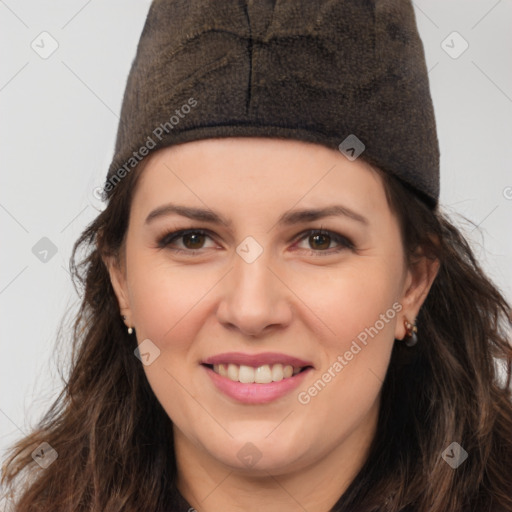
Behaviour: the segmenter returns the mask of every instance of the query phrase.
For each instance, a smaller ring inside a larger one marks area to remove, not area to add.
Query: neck
[[[188,503],[200,512],[239,512],[243,510],[261,510],[265,512],[295,512],[301,509],[310,512],[327,512],[331,510],[354,479],[367,458],[371,442],[375,435],[377,423],[378,407],[374,407],[362,424],[364,426],[351,433],[326,454],[320,454],[306,464],[298,462],[292,465],[297,469],[285,471],[260,470],[255,472],[227,466],[205,452],[200,450],[178,429],[174,428],[174,437],[178,477],[177,487]]]

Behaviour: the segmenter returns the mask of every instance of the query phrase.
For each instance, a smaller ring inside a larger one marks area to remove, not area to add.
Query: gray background
[[[67,268],[73,242],[103,206],[93,195],[93,189],[102,184],[113,150],[118,119],[126,79],[149,6],[149,0],[0,0],[0,134],[1,146],[0,228],[2,237],[0,275],[0,457],[6,446],[34,425],[61,388],[58,367],[65,364],[68,353],[54,350],[57,330],[65,311],[78,305]],[[511,0],[418,0],[414,5],[420,34],[424,43],[441,148],[441,204],[455,217],[460,213],[478,225],[462,224],[487,272],[512,301],[512,238],[510,234],[512,215],[512,71]],[[53,255],[47,241],[39,241],[46,236],[57,252]],[[59,47],[48,57],[53,44]],[[469,47],[460,56],[466,40]]]

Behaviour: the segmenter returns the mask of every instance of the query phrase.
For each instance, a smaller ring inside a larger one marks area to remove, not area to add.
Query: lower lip
[[[216,373],[208,366],[202,365],[207,372],[216,387],[222,392],[231,398],[239,402],[247,404],[266,404],[284,396],[299,386],[309,372],[313,368],[309,368],[291,377],[278,381],[265,384],[255,383],[243,383],[233,381]]]

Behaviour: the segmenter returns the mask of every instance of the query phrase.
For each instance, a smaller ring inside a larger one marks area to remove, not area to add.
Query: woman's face
[[[121,272],[111,268],[113,282],[127,325],[134,326],[147,377],[156,396],[174,424],[176,448],[239,470],[280,474],[312,464],[328,455],[348,458],[364,450],[374,435],[381,387],[387,370],[394,339],[404,337],[403,318],[414,319],[426,292],[405,265],[398,221],[389,209],[380,176],[362,160],[349,161],[343,154],[319,145],[290,140],[256,138],[206,139],[163,149],[154,154],[143,171],[133,197]],[[171,232],[191,229],[191,233],[172,238]]]

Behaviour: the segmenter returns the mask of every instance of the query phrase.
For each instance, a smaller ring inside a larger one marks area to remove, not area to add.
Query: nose
[[[286,285],[286,279],[282,270],[276,264],[272,265],[264,250],[261,256],[249,264],[236,254],[233,268],[223,281],[222,296],[217,311],[218,321],[228,329],[237,330],[246,337],[260,337],[272,330],[284,329],[291,322],[292,314],[292,308],[290,302],[293,294]]]

